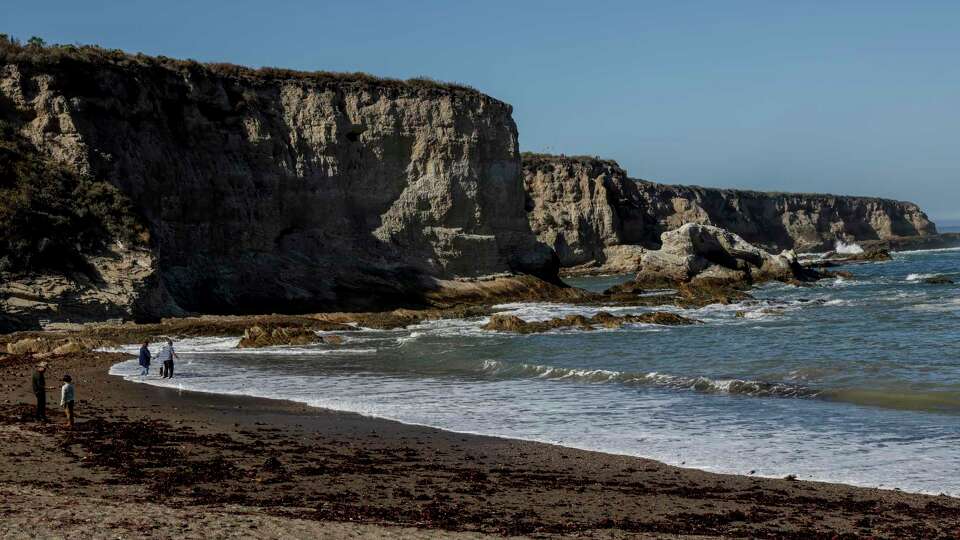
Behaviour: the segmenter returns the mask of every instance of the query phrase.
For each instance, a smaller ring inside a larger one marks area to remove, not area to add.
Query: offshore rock
[[[825,268],[853,264],[871,262],[880,262],[892,260],[892,256],[888,250],[880,248],[871,248],[860,253],[850,254],[842,254],[834,252],[830,252],[824,255],[822,259],[811,261],[804,265],[809,268]]]
[[[626,324],[685,325],[696,324],[698,321],[667,312],[654,312],[631,315],[616,316],[606,312],[600,312],[591,317],[580,315],[569,315],[562,318],[557,318],[544,321],[526,321],[517,316],[504,314],[494,314],[482,328],[485,330],[525,334],[546,332],[557,328],[576,328],[582,330],[593,330],[599,326],[607,328],[618,328]]]
[[[717,227],[695,224],[687,224],[677,229],[662,233],[662,249],[646,251],[640,259],[636,282],[653,287],[669,287],[677,284],[705,282],[711,283],[750,284],[773,280],[786,281],[808,281],[820,277],[813,271],[802,267],[793,251],[785,251],[778,255],[773,255],[748,243],[737,235]]]
[[[293,327],[266,328],[259,326],[255,326],[246,330],[236,348],[256,348],[278,346],[302,346],[322,342],[323,338],[308,328]]]

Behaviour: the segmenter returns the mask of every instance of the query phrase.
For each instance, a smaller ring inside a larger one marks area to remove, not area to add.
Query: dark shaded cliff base
[[[883,249],[889,251],[906,251],[932,249],[943,249],[960,247],[960,233],[950,232],[924,236],[912,236],[892,238],[887,239],[861,242],[861,246],[865,249]]]
[[[71,433],[61,426],[62,414],[51,409],[52,424],[37,424],[29,419],[28,382],[34,359],[26,356],[0,357],[0,492],[7,494],[0,503],[2,522],[18,524],[22,533],[40,530],[42,517],[58,521],[44,525],[60,534],[89,529],[93,517],[100,535],[217,536],[246,534],[264,537],[304,534],[419,537],[443,531],[471,531],[501,535],[620,537],[652,537],[869,538],[955,538],[960,528],[960,500],[822,483],[712,474],[669,466],[649,460],[575,450],[550,445],[459,434],[364,417],[318,410],[288,402],[178,392],[125,382],[105,373],[122,355],[88,354],[52,358],[48,381],[56,381],[67,369],[74,375],[80,400],[77,427]],[[128,513],[123,519],[115,518],[116,511]],[[156,528],[141,532],[144,522]]]

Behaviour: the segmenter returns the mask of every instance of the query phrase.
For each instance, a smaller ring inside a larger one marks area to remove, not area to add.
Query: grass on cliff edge
[[[0,272],[59,271],[89,271],[83,256],[100,252],[117,239],[130,245],[144,245],[150,240],[147,230],[134,213],[128,199],[116,188],[109,183],[78,175],[40,155],[32,145],[21,137],[10,123],[0,120]]]
[[[206,72],[213,75],[237,79],[280,80],[294,80],[310,82],[321,85],[331,83],[411,90],[437,90],[445,92],[459,92],[468,94],[485,95],[475,88],[466,84],[440,81],[424,76],[404,80],[382,77],[360,72],[303,71],[273,67],[252,68],[229,63],[203,63],[190,59],[183,60],[160,56],[149,56],[141,53],[133,54],[117,49],[107,49],[94,45],[68,45],[56,44],[48,45],[40,38],[31,38],[26,45],[6,34],[0,34],[0,63],[28,63],[36,65],[54,65],[68,61],[73,61],[95,65],[110,65],[123,68],[135,66],[164,68],[179,72]]]

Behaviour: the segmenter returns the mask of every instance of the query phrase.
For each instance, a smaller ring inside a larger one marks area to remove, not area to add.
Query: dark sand
[[[669,466],[654,461],[571,449],[544,444],[453,433],[349,414],[314,409],[290,402],[183,392],[127,382],[106,373],[123,355],[89,354],[49,358],[48,386],[57,386],[65,370],[73,374],[78,396],[78,424],[72,432],[64,428],[58,391],[48,393],[51,424],[34,423],[29,385],[34,359],[0,355],[0,524],[0,535],[90,534],[97,536],[290,537],[428,537],[460,531],[501,535],[617,537],[904,538],[960,538],[960,499],[822,483],[715,474]]]

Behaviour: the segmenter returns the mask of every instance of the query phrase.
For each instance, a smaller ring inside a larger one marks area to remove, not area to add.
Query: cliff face
[[[793,249],[800,251],[830,249],[839,240],[850,242],[936,234],[936,227],[915,204],[878,198],[807,194],[773,193],[667,185],[632,179],[615,162],[589,158],[525,155],[523,165],[531,227],[542,241],[556,249],[563,267],[604,260],[604,248],[621,245],[659,246],[661,233],[691,223],[717,226],[733,232],[749,242],[774,251]]]
[[[55,57],[36,60],[9,57],[0,64],[0,113],[40,154],[80,175],[104,180],[120,189],[150,231],[149,247],[137,256],[128,246],[113,245],[114,258],[135,258],[151,277],[125,289],[130,297],[118,301],[121,315],[139,311],[146,316],[177,314],[184,310],[206,312],[257,312],[375,307],[415,302],[434,279],[515,271],[550,277],[556,266],[550,249],[537,242],[527,222],[516,130],[509,105],[469,89],[349,78],[267,75],[246,70],[217,70],[197,64],[122,55],[118,58]],[[107,275],[100,291],[115,285]]]

